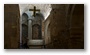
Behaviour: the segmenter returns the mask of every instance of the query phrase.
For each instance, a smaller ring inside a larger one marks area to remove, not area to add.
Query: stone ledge
[[[42,40],[29,40],[28,45],[44,45],[44,41]]]

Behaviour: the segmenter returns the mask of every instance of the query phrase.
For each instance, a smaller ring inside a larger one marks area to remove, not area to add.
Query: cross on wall
[[[33,11],[33,15],[35,18],[36,14],[36,11],[39,11],[40,13],[40,9],[36,9],[36,6],[34,6],[34,9],[29,9],[29,11]]]

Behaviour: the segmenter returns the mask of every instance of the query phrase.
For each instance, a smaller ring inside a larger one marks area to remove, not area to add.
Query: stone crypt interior
[[[84,4],[4,4],[4,49],[84,49]]]

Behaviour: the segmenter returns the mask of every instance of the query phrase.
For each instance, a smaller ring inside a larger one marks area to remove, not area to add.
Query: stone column
[[[28,39],[32,39],[32,20],[30,20],[32,19],[28,20]]]

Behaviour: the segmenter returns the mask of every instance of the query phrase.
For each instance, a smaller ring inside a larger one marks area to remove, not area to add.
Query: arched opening
[[[28,21],[27,23],[28,17],[26,13],[23,13],[21,19],[21,28],[20,32],[21,32],[20,40],[21,44],[21,48],[28,48],[27,44],[28,32]]]
[[[41,29],[40,25],[36,24],[35,23],[32,27],[32,32],[33,36],[32,34],[32,39],[42,39],[41,33]]]

